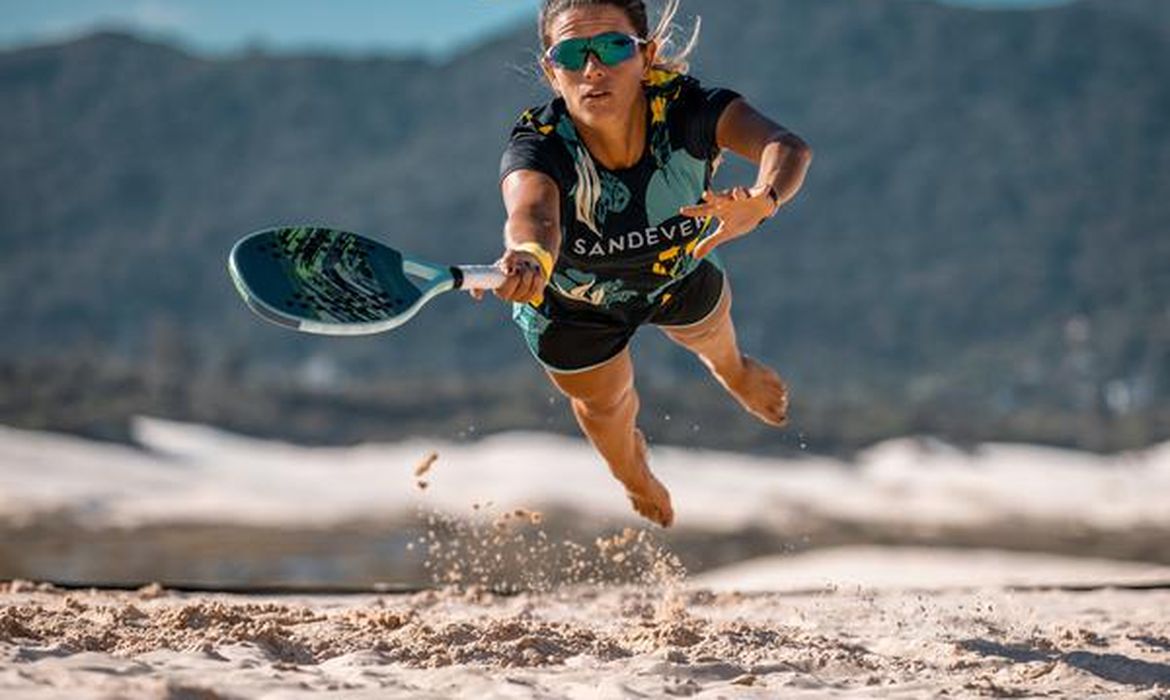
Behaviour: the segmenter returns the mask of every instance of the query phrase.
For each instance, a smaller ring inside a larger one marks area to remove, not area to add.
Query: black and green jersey
[[[607,170],[588,155],[561,98],[525,111],[516,122],[500,165],[501,180],[514,170],[531,169],[548,174],[558,185],[561,197],[561,249],[549,287],[555,294],[602,309],[645,308],[658,302],[669,285],[698,267],[690,252],[711,223],[708,217],[696,218],[678,214],[680,207],[700,202],[704,190],[709,187],[720,150],[716,142],[716,125],[723,110],[739,94],[724,88],[704,88],[696,78],[683,74],[655,70],[644,87],[650,108],[647,115],[647,143],[640,161],[628,169]]]

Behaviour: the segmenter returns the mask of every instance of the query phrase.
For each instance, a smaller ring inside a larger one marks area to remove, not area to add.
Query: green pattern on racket
[[[228,269],[239,293],[256,313],[274,323],[301,331],[331,335],[355,335],[381,332],[398,326],[410,319],[427,301],[441,293],[460,288],[493,288],[503,282],[503,274],[493,267],[439,265],[405,255],[388,246],[355,233],[314,226],[272,228],[256,232],[238,241],[229,254]]]

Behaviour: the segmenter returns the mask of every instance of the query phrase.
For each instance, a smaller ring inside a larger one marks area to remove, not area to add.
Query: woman
[[[730,313],[731,291],[714,248],[753,230],[799,191],[812,156],[803,141],[754,110],[733,90],[704,88],[686,73],[686,56],[696,43],[697,30],[679,57],[661,56],[679,0],[669,0],[652,34],[642,0],[543,0],[539,18],[543,73],[558,98],[526,111],[516,123],[501,163],[501,189],[508,216],[504,231],[505,251],[498,263],[508,279],[494,294],[514,304],[514,316],[531,350],[557,388],[569,398],[579,425],[625,488],[637,513],[667,528],[674,519],[669,493],[648,469],[646,442],[635,424],[638,407],[628,343],[638,326],[649,322],[695,354],[744,408],[766,423],[781,427],[786,420],[787,392],[775,371],[739,352]],[[724,147],[759,165],[755,186],[710,193],[711,176]]]

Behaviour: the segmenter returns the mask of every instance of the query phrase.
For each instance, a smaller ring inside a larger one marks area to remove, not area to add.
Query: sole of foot
[[[716,374],[716,377],[747,411],[765,423],[781,428],[787,424],[788,393],[786,386],[776,371],[747,355],[741,355],[742,369],[738,377],[726,379]]]
[[[636,434],[640,460],[644,472],[636,480],[636,486],[626,483],[627,493],[635,512],[665,528],[673,523],[674,515],[669,492],[648,468],[648,446],[642,433],[639,429]]]

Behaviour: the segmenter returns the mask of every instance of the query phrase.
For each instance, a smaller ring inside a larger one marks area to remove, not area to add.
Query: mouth
[[[583,101],[588,102],[603,100],[611,96],[610,91],[592,91],[583,95]]]

